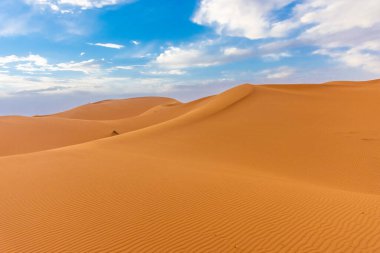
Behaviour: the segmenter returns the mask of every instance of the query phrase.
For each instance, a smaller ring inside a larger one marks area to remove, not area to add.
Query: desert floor
[[[153,97],[102,101],[52,115],[30,117],[12,116],[0,117],[0,252],[263,252],[331,252],[335,253],[364,252],[380,252],[380,80],[364,82],[336,82],[314,85],[241,85],[217,95],[186,103],[167,98]]]

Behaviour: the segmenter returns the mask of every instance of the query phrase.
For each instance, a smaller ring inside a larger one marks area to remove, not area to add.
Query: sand
[[[0,117],[0,124],[0,163],[0,252],[343,252],[380,252],[380,80],[364,82],[337,82],[314,85],[241,85],[217,95],[188,103],[162,98],[139,98],[131,100],[116,100],[86,105],[67,112],[39,117]]]

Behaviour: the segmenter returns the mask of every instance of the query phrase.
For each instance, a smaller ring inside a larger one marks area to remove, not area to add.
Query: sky
[[[380,0],[374,0],[195,0],[0,0],[0,115],[31,115],[53,113],[78,105],[105,99],[144,96],[167,96],[186,101],[217,93],[241,83],[264,84],[301,83],[318,83],[335,80],[366,80],[380,78]]]

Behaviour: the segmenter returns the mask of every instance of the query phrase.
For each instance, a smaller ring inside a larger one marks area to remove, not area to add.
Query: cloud
[[[284,58],[287,58],[292,57],[292,54],[288,52],[280,52],[278,53],[273,53],[265,54],[261,57],[264,58],[265,60],[274,61],[278,61]]]
[[[286,35],[288,31],[295,26],[292,22],[277,20],[273,13],[283,8],[295,0],[268,0],[264,1],[258,0],[201,0],[199,7],[193,18],[193,22],[198,24],[214,27],[217,33],[224,35],[240,37],[245,37],[251,39],[258,39],[272,37],[282,37]]]
[[[120,49],[124,48],[124,45],[117,44],[111,43],[87,43],[90,45],[102,47],[116,49]]]
[[[356,68],[360,68],[371,73],[380,74],[380,54],[378,51],[373,52],[362,50],[359,48],[355,47],[348,50],[321,49],[314,52],[316,54],[325,55],[330,57],[336,60],[341,62],[350,67]]]
[[[0,15],[0,37],[7,37],[19,35],[25,35],[33,32],[36,30],[35,28],[30,26],[31,18],[31,16],[27,14],[23,14],[25,15],[20,15],[15,18],[14,16],[5,16]]]
[[[233,47],[228,47],[224,49],[223,52],[225,56],[243,56],[248,55],[253,51],[250,49],[241,48]]]
[[[379,44],[380,38],[380,0],[366,0],[365,3],[355,0],[270,0],[266,1],[252,0],[200,0],[199,6],[193,18],[193,22],[214,28],[218,34],[229,36],[242,37],[252,40],[271,38],[270,44],[275,47],[281,45],[284,52],[270,52],[269,47],[261,47],[258,52],[264,59],[273,60],[279,60],[290,56],[287,47],[296,45],[317,47],[323,54],[354,68],[359,68],[368,72],[380,74],[380,56],[380,48]],[[286,12],[287,16],[280,13]]]
[[[273,69],[268,69],[261,72],[267,79],[281,79],[286,78],[294,74],[296,69],[285,66],[283,66]]]
[[[306,30],[300,35],[299,39],[308,44],[312,44],[320,48],[314,53],[328,56],[339,62],[343,63],[348,66],[362,69],[368,72],[380,74],[380,2],[377,0],[368,0],[364,3],[353,0],[337,0],[333,1],[323,0],[315,1],[307,0],[295,8],[295,14],[301,23],[308,26]]]
[[[36,55],[30,54],[30,55],[25,57],[21,57],[14,55],[12,55],[0,57],[0,67],[4,66],[11,63],[17,63],[24,62],[31,63],[34,65],[39,66],[43,66],[47,64],[47,60],[44,58],[38,55]]]
[[[122,77],[117,77],[107,76],[102,74],[71,78],[66,76],[62,78],[54,76],[49,77],[39,76],[31,77],[19,75],[13,75],[0,73],[0,90],[2,96],[8,96],[34,94],[67,94],[75,92],[82,92],[95,94],[101,94],[105,96],[112,94],[131,93],[150,94],[164,92],[173,88],[176,84],[177,80],[167,79],[169,78],[147,77],[142,78]]]
[[[12,94],[15,95],[29,95],[45,93],[53,92],[57,91],[61,91],[67,89],[67,87],[61,86],[52,86],[50,87],[41,89],[37,89],[21,90],[14,93]]]
[[[100,66],[92,59],[85,61],[77,62],[73,61],[54,64],[49,64],[47,59],[39,55],[30,54],[29,56],[19,57],[21,56],[12,55],[0,57],[0,69],[13,69],[19,71],[28,73],[41,72],[51,72],[62,71],[81,72],[85,74],[95,73],[100,71]]]
[[[72,13],[76,15],[53,15],[45,11],[41,11],[41,8],[51,10],[51,8],[55,9],[54,5],[49,6],[50,1],[44,0],[2,0],[0,3],[0,37],[8,37],[23,36],[35,33],[38,33],[40,37],[58,40],[67,40],[70,36],[87,35],[96,29],[96,13],[86,13],[83,11],[72,12],[63,10],[59,10],[60,13]]]
[[[226,46],[224,42],[220,40],[204,40],[193,43],[189,43],[181,46],[171,46],[165,49],[152,63],[161,67],[175,69],[206,67],[214,66],[234,61],[251,56],[252,56],[253,52],[252,48],[243,48]]]
[[[116,5],[120,4],[129,3],[133,2],[133,0],[24,0],[26,4],[32,5],[39,6],[43,8],[47,7],[51,10],[56,12],[67,13],[72,13],[72,9],[69,9],[70,7],[79,8],[83,10],[98,8],[102,8],[106,6]]]
[[[167,70],[155,71],[141,72],[142,74],[155,75],[183,75],[187,73],[186,71],[177,69],[173,69],[171,70]]]
[[[296,28],[304,27],[303,36],[310,37],[331,34],[356,29],[367,29],[380,24],[380,2],[377,0],[367,0],[365,4],[354,0],[338,0],[334,1],[326,0],[304,0],[300,1],[292,0],[269,0],[265,1],[255,0],[237,0],[233,1],[225,0],[201,0],[199,7],[193,18],[193,22],[202,25],[211,26],[221,35],[244,37],[252,40],[257,39],[275,37],[284,37],[290,34],[288,32]],[[277,13],[286,7],[286,11],[290,13],[290,17],[283,19]],[[294,7],[289,7],[290,4],[294,4]]]
[[[372,27],[375,25],[380,23],[380,19],[379,15],[380,11],[380,4],[378,0],[366,0],[365,3],[354,0],[337,0],[333,1],[327,0],[306,0],[295,8],[296,14],[302,24],[310,24],[314,26],[306,30],[306,35],[323,35],[341,32],[353,29],[367,29]]]
[[[133,45],[137,45],[135,46],[142,44],[138,41],[136,40],[132,40],[130,41]]]
[[[204,54],[201,49],[189,48],[170,47],[167,49],[156,58],[155,62],[161,66],[168,67],[176,68],[199,67],[206,67],[216,65],[220,63],[217,59],[215,59]]]
[[[110,69],[111,71],[114,70],[132,70],[136,67],[134,66],[117,66],[113,67]]]
[[[59,63],[47,69],[54,71],[64,71],[81,72],[85,74],[95,73],[100,71],[100,66],[96,63],[94,59],[90,59],[90,60],[78,62],[71,61],[66,63]]]

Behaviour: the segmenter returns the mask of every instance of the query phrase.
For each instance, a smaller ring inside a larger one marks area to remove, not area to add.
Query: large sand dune
[[[0,117],[0,252],[343,252],[380,252],[380,80],[366,82],[336,82],[317,85],[241,85],[218,95],[188,103],[162,98],[143,98],[131,100],[117,100],[83,106],[64,113],[39,117]]]

